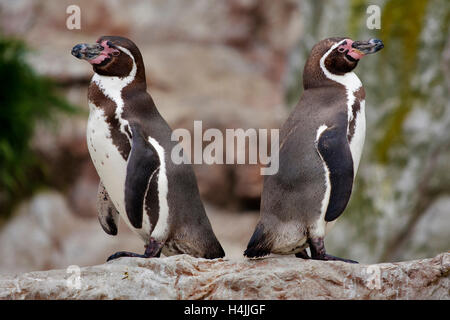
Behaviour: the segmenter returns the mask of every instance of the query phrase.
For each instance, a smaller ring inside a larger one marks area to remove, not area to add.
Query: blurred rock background
[[[279,128],[302,93],[302,68],[309,51],[318,40],[333,36],[348,36],[356,39],[381,38],[386,48],[378,54],[362,60],[356,71],[366,88],[367,137],[356,185],[348,208],[325,241],[330,253],[367,263],[431,257],[450,248],[450,107],[449,98],[450,76],[450,4],[447,0],[381,1],[351,0],[277,0],[183,0],[82,1],[50,0],[0,0],[0,38],[5,44],[13,38],[22,40],[30,49],[22,60],[34,70],[36,77],[46,77],[52,84],[44,88],[51,98],[36,97],[26,103],[42,111],[48,103],[50,122],[47,116],[30,118],[30,139],[24,144],[28,152],[17,154],[15,137],[8,137],[10,126],[20,131],[21,124],[2,123],[0,154],[3,168],[0,177],[0,273],[62,268],[71,264],[88,265],[104,262],[108,255],[119,250],[143,251],[143,244],[121,223],[118,237],[106,236],[97,221],[95,206],[98,177],[91,163],[85,140],[87,113],[87,87],[93,71],[88,65],[75,59],[69,54],[73,45],[82,42],[92,42],[102,35],[121,35],[134,39],[143,54],[149,90],[159,110],[172,127],[193,129],[193,120],[203,120],[203,128]],[[195,165],[199,185],[212,225],[229,258],[240,259],[257,221],[262,180],[258,165]],[[381,7],[381,30],[370,30],[366,28],[367,6],[375,3]],[[68,30],[66,9],[71,3],[81,7],[81,30]],[[6,117],[14,102],[6,102],[3,94],[0,99],[2,121],[14,121],[15,116]],[[17,159],[35,159],[12,170],[4,164],[19,163]],[[0,72],[2,85],[11,82],[11,72]],[[9,59],[7,51],[3,51],[1,61]],[[43,107],[36,101],[49,101]]]

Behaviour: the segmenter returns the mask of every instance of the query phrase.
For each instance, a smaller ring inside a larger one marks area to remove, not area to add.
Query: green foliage
[[[359,35],[360,27],[364,22],[365,15],[366,9],[369,4],[364,0],[351,0],[350,3],[350,7],[349,30],[349,36],[354,39],[357,39]]]
[[[0,37],[0,74],[1,78],[0,97],[0,214],[6,214],[17,199],[30,194],[39,184],[34,178],[43,174],[42,167],[30,147],[30,143],[37,121],[48,121],[54,119],[55,111],[74,112],[75,108],[68,103],[56,93],[57,89],[56,85],[52,80],[36,74],[33,70],[25,61],[24,57],[28,50],[22,41],[12,39],[8,39]]]

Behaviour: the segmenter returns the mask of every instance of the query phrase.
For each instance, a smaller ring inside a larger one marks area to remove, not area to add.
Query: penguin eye
[[[120,55],[120,51],[114,51],[113,53],[112,51],[112,56],[119,56]]]
[[[339,50],[338,51],[342,53],[343,52],[345,51],[345,48],[341,47],[337,49]]]

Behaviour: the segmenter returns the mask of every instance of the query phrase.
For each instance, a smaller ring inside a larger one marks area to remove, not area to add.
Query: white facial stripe
[[[165,158],[165,151],[161,145],[156,140],[151,137],[147,137],[149,142],[155,149],[158,155],[160,163],[158,179],[158,189],[159,211],[159,217],[156,225],[153,231],[151,236],[155,239],[159,241],[165,241],[168,235],[168,224],[169,210],[167,198],[168,190],[168,182],[166,173]]]

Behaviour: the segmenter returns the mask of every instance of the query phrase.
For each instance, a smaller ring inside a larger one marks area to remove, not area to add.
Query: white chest
[[[360,161],[363,149],[365,138],[366,127],[365,110],[365,99],[360,102],[360,112],[356,113],[354,133],[352,138],[350,142],[350,150],[352,155],[354,170],[354,176],[356,176]]]
[[[97,107],[90,102],[90,113],[87,128],[87,142],[90,155],[97,172],[107,191],[114,205],[122,218],[130,228],[143,238],[148,239],[149,233],[149,223],[144,222],[149,220],[144,218],[143,229],[135,229],[129,221],[125,208],[125,182],[126,178],[127,162],[120,153],[112,138],[109,126],[106,121],[106,117],[102,109]]]
[[[95,167],[110,196],[119,212],[124,210],[124,200],[123,193],[125,181],[127,163],[120,153],[117,147],[112,140],[110,129],[103,110],[97,107],[90,102],[90,113],[87,128],[87,141],[89,152]]]

